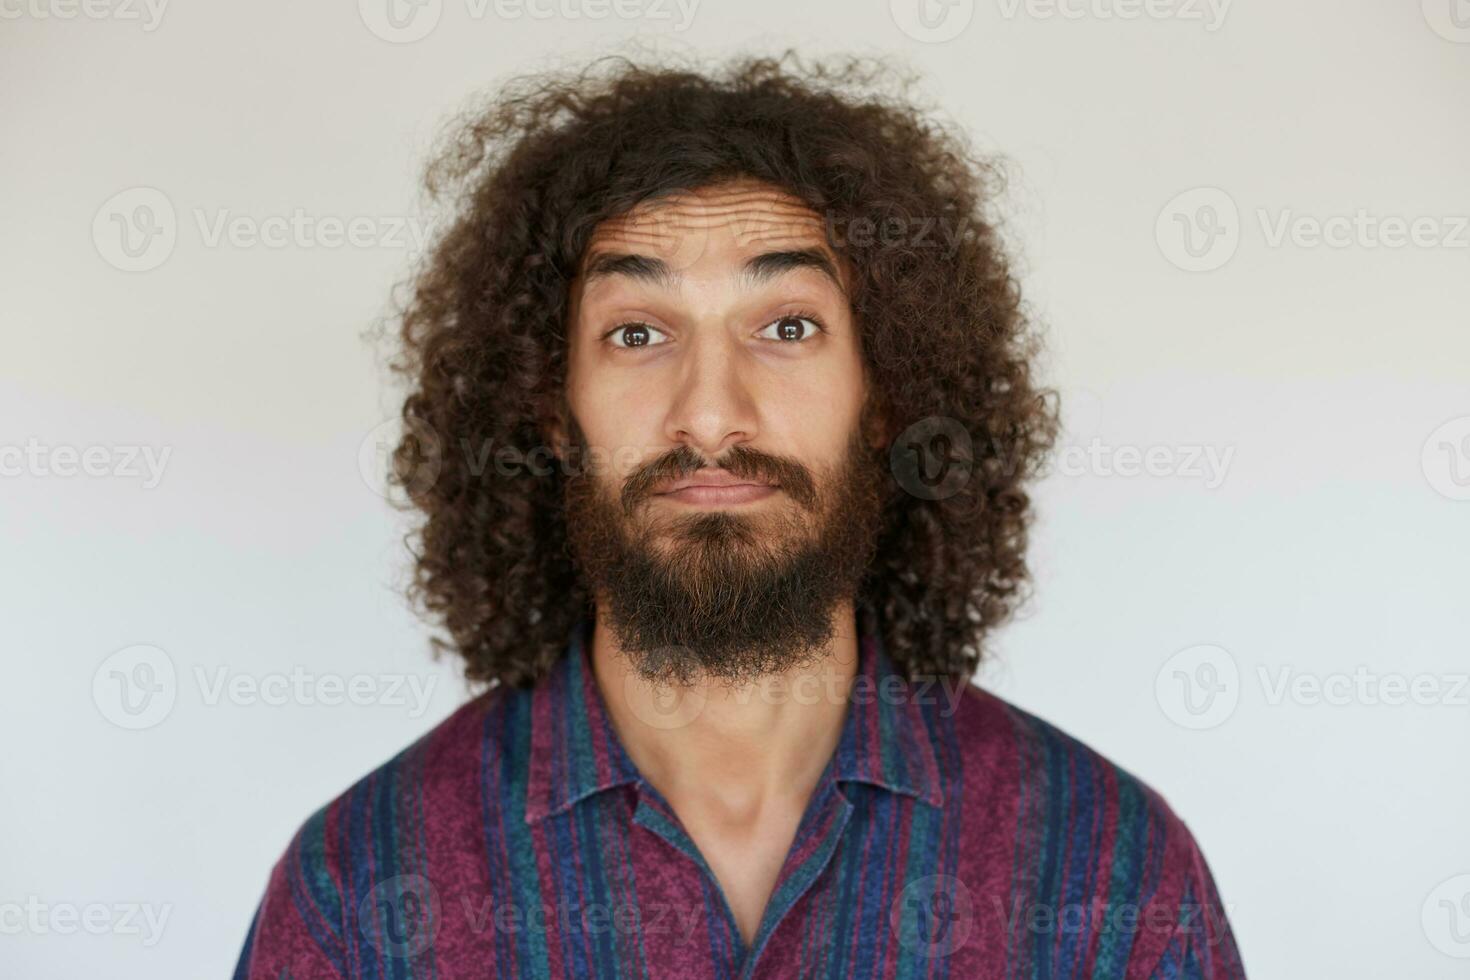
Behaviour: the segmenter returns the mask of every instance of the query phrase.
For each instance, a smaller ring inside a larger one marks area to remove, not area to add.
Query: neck
[[[853,604],[849,599],[833,608],[833,635],[811,663],[733,687],[719,679],[699,678],[688,688],[660,689],[638,675],[603,616],[596,616],[591,645],[593,672],[617,734],[638,771],[678,810],[698,811],[734,824],[756,820],[772,807],[802,806],[810,796],[839,739],[858,662],[858,641]]]

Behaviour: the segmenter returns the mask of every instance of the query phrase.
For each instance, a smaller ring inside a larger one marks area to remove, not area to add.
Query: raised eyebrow
[[[745,262],[742,272],[742,282],[748,288],[765,283],[782,274],[796,269],[811,268],[823,274],[845,295],[846,291],[836,267],[827,254],[817,248],[808,248],[766,252],[752,257]],[[681,277],[659,258],[633,253],[612,253],[604,252],[589,258],[583,273],[584,285],[601,278],[621,276],[671,289],[675,287]]]
[[[601,278],[616,276],[625,276],[638,281],[647,282],[667,288],[673,288],[679,278],[662,259],[639,254],[621,253],[602,253],[589,258],[583,273],[584,285]]]
[[[747,286],[760,285],[790,270],[806,268],[814,269],[825,276],[845,295],[846,291],[835,265],[826,253],[816,248],[806,248],[768,252],[754,256],[745,263],[742,278]]]

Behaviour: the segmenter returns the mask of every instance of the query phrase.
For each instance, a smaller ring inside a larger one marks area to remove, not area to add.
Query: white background
[[[783,48],[887,54],[923,73],[922,94],[1012,168],[1005,205],[1028,296],[1051,341],[1041,372],[1065,397],[1070,453],[1039,488],[1035,600],[1000,640],[982,682],[1080,737],[1158,788],[1192,828],[1215,872],[1253,978],[1461,977],[1470,957],[1470,725],[1466,545],[1470,522],[1470,215],[1469,31],[1451,18],[1451,2],[1155,4],[1078,0],[1065,9],[988,0],[937,6],[927,34],[910,3],[703,2],[687,24],[673,3],[645,1],[634,19],[570,8],[429,0],[395,41],[384,2],[192,4],[74,8],[59,0],[3,0],[0,4],[0,269],[0,451],[12,446],[0,484],[0,975],[29,978],[227,976],[271,866],[304,816],[445,716],[466,694],[452,662],[435,665],[397,590],[404,573],[403,524],[362,474],[398,401],[364,336],[411,256],[392,224],[419,216],[418,175],[437,127],[472,94],[516,72],[620,50],[637,34],[663,49],[716,55]],[[142,730],[122,728],[112,671],[142,679],[118,652],[142,644],[160,649],[174,669],[172,709]],[[382,684],[375,704],[266,703],[247,687],[295,671]],[[299,212],[308,221],[369,219],[372,242],[335,247],[311,233],[278,246],[211,236],[221,219],[260,229]],[[153,188],[174,209],[174,245],[128,259],[115,224],[158,202]],[[102,447],[101,476],[67,475],[67,449]],[[1113,464],[1156,447],[1156,474],[1117,475]],[[435,686],[426,704],[385,688],[392,674]],[[126,447],[170,452],[157,481]],[[1337,217],[1348,237],[1314,242],[1309,224]],[[99,902],[98,936],[65,917]],[[1382,243],[1421,217],[1421,245]],[[1190,458],[1209,449],[1229,463],[1214,477]],[[1421,703],[1383,703],[1418,678]]]

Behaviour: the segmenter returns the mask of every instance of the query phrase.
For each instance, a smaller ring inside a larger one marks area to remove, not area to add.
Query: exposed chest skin
[[[733,914],[743,941],[749,946],[754,938],[801,819],[802,810],[787,806],[767,808],[757,820],[747,823],[723,821],[693,812],[687,817],[679,810],[681,821],[716,877]]]

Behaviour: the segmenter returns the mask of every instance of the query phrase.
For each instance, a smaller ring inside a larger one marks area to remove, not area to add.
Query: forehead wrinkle
[[[625,214],[608,219],[595,231],[584,267],[584,284],[617,275],[675,290],[684,277],[656,256],[674,251],[682,234],[728,227],[737,246],[743,250],[763,247],[767,250],[746,260],[739,276],[746,289],[766,282],[784,273],[807,267],[824,275],[845,297],[846,289],[837,259],[830,251],[821,217],[801,201],[787,194],[756,183],[734,182],[714,190],[671,195],[643,203]],[[652,255],[640,252],[645,247]]]
[[[807,247],[762,252],[746,259],[738,274],[741,289],[752,290],[784,276],[795,275],[806,269],[817,273],[846,297],[846,287],[837,266],[823,250]],[[672,291],[680,287],[684,279],[682,274],[671,269],[660,258],[633,253],[602,253],[589,259],[582,280],[584,288],[594,283],[620,276],[636,281],[650,283]]]
[[[821,217],[799,200],[778,192],[757,187],[751,189],[708,191],[695,194],[686,192],[645,201],[626,213],[606,219],[594,235],[594,239],[606,236],[632,240],[655,241],[666,236],[672,226],[680,225],[697,230],[706,230],[728,224],[742,224],[753,228],[804,225],[821,228]]]

